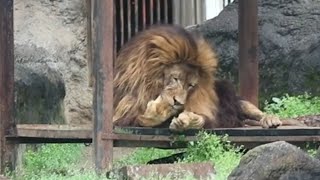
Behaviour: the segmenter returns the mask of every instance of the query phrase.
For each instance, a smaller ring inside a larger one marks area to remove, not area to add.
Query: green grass
[[[75,166],[79,161],[81,157],[82,153],[82,146],[84,145],[78,144],[45,144],[47,145],[42,145],[35,151],[29,148],[26,152],[24,156],[23,163],[23,169],[20,173],[15,179],[41,179],[41,177],[46,175],[51,174],[52,176],[63,175],[71,173],[70,167]]]
[[[320,97],[313,97],[306,93],[307,94],[296,96],[290,96],[287,94],[279,98],[275,97],[269,102],[267,101],[265,102],[265,106],[264,111],[271,114],[275,114],[283,118],[294,118],[299,116],[320,114]]]
[[[24,159],[23,170],[13,179],[22,180],[79,180],[108,179],[104,177],[98,177],[92,169],[82,169],[77,166],[84,155],[82,144],[48,144],[42,146],[36,151],[28,150],[25,154]],[[174,163],[201,162],[212,162],[217,173],[215,179],[222,180],[226,179],[230,173],[238,164],[242,155],[240,151],[241,147],[234,146],[227,140],[227,136],[222,137],[202,132],[198,134],[198,142],[190,142],[186,150],[186,157]],[[274,98],[269,102],[265,103],[264,111],[271,114],[275,114],[283,118],[287,118],[315,114],[320,114],[320,97],[312,97],[307,94],[299,96],[291,96],[287,95],[278,98]],[[165,150],[153,148],[138,148],[131,154],[113,163],[115,167],[121,167],[127,165],[145,164],[151,160],[168,156],[178,151],[176,150]],[[175,174],[164,177],[160,177],[157,175],[144,179],[167,179]],[[307,152],[311,155],[315,154],[315,149],[307,148]],[[184,179],[190,180],[194,178],[186,172],[186,176]]]

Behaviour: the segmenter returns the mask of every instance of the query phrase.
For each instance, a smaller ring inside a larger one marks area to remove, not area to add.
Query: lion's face
[[[193,91],[196,87],[198,83],[199,78],[199,74],[197,69],[193,67],[183,64],[176,64],[174,65],[170,65],[172,66],[166,68],[164,72],[164,89],[162,93],[162,95],[173,108],[179,110],[183,109],[184,105],[186,102],[188,97]]]

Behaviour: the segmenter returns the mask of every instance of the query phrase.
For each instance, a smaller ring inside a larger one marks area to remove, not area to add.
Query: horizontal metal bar
[[[300,142],[314,142],[319,141],[320,143],[320,135],[314,136],[293,136],[289,135],[291,136],[228,136],[228,140],[241,143],[244,142],[268,142],[281,141]],[[175,141],[193,141],[197,140],[195,136],[187,136],[179,139],[179,136],[168,136],[156,135],[158,136],[152,135],[143,135],[123,134],[103,134],[102,139],[126,140],[131,141],[170,141],[168,142]]]
[[[222,135],[227,134],[230,136],[305,136],[320,135],[320,127],[303,127],[284,126],[280,127],[271,129],[264,129],[260,127],[256,127],[234,128],[223,128],[209,129],[203,130],[206,132],[211,134]],[[136,128],[130,127],[122,127],[119,129],[126,132],[130,132],[130,134],[149,135],[163,135],[168,136],[174,134],[178,134],[188,136],[193,136],[200,132],[202,130],[188,130],[181,133],[179,133],[173,132],[166,128],[144,128],[134,127]]]

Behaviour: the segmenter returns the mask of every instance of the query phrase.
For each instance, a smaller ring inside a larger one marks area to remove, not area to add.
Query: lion
[[[264,113],[251,103],[237,96],[236,91],[230,82],[216,78],[218,63],[218,59],[215,52],[200,34],[193,34],[182,27],[175,25],[157,25],[140,32],[128,41],[120,50],[114,64],[114,111],[113,122],[114,126],[129,127],[167,127],[174,131],[183,131],[189,129],[205,129],[224,128],[241,127],[245,125],[245,120],[250,119],[256,121],[264,128],[275,128],[283,124],[278,117]]]

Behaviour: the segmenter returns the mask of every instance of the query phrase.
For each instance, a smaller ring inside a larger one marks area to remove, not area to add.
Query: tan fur
[[[215,128],[222,126],[220,121],[226,121],[224,112],[228,113],[231,110],[220,111],[229,107],[237,112],[258,122],[265,128],[281,126],[281,121],[275,116],[267,115],[261,111],[251,103],[233,98],[229,105],[229,100],[219,101],[220,96],[225,99],[236,96],[234,92],[222,89],[229,87],[221,85],[217,86],[215,76],[218,64],[218,61],[215,53],[211,47],[203,38],[192,36],[181,27],[171,26],[158,26],[142,32],[135,36],[121,49],[115,63],[114,78],[114,113],[113,120],[115,125],[128,126],[135,125],[140,126],[155,127],[171,119],[169,128],[173,130],[184,130],[192,128],[198,129],[203,128]],[[239,115],[234,115],[233,121],[228,124],[235,127],[235,118]],[[220,91],[215,89],[219,87]]]
[[[193,112],[202,115],[208,119],[214,119],[216,110],[211,108],[216,106],[218,100],[214,91],[213,84],[207,82],[214,82],[213,78],[217,67],[217,60],[215,54],[203,39],[187,41],[186,36],[182,35],[179,29],[177,30],[170,27],[160,26],[156,28],[152,28],[137,35],[122,48],[115,62],[114,97],[114,105],[115,109],[114,118],[114,122],[120,119],[127,118],[137,118],[137,120],[146,121],[144,113],[151,114],[147,107],[148,103],[158,98],[165,88],[164,81],[164,73],[168,67],[172,67],[174,64],[192,66],[192,72],[197,79],[197,84],[192,92],[188,92],[186,98],[184,106],[185,110]],[[175,94],[171,94],[171,98],[179,95],[179,91]],[[145,126],[151,126],[147,124],[141,123]],[[186,82],[182,82],[184,85]]]
[[[264,113],[251,103],[247,101],[241,100],[240,103],[241,108],[243,112],[243,113],[247,115],[247,117],[251,118],[251,119],[259,121],[259,123],[263,128],[276,127],[277,127],[283,124],[282,123],[278,117],[273,115],[271,115]]]

